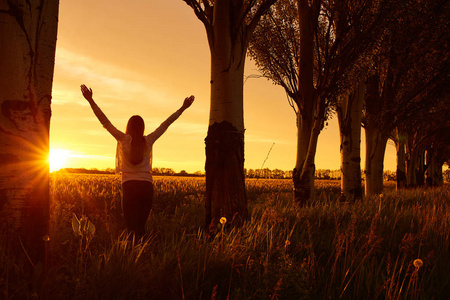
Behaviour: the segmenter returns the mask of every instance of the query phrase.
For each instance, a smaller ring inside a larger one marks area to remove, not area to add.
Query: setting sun
[[[49,158],[49,162],[50,172],[56,171],[64,167],[65,167],[66,162],[71,152],[69,150],[61,149],[50,149]]]

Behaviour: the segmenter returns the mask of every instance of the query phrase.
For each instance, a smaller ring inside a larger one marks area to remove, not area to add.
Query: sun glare
[[[61,149],[50,149],[49,158],[49,162],[50,172],[57,171],[65,166],[67,159],[70,155],[70,151],[69,150]]]

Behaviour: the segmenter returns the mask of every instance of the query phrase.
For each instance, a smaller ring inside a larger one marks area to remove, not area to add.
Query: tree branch
[[[193,9],[195,14],[199,20],[203,23],[205,28],[207,32],[208,41],[211,43],[213,35],[212,25],[213,21],[213,7],[210,5],[208,0],[183,0],[185,3]],[[204,9],[202,8],[200,2],[198,1],[201,1],[204,7]]]
[[[266,13],[269,9],[276,1],[277,0],[265,0],[260,6],[253,17],[249,24],[247,28],[247,33],[250,34],[251,34],[256,27],[262,15]]]

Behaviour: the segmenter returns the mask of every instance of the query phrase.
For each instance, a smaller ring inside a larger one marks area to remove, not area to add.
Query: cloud
[[[151,101],[152,104],[166,105],[168,101],[165,92],[160,88],[161,84],[156,80],[145,75],[131,71],[125,67],[114,64],[106,63],[97,59],[77,53],[71,51],[64,48],[58,47],[56,54],[55,75],[55,87],[53,92],[55,100],[54,103],[59,104],[68,103],[67,99],[80,98],[79,85],[74,89],[71,85],[69,89],[67,86],[75,82],[83,83],[94,89],[94,97],[100,94],[102,99],[109,99],[107,103],[116,102],[122,102],[133,101],[133,103],[140,102],[147,102]]]

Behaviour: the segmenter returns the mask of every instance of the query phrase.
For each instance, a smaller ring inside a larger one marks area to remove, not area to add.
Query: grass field
[[[52,199],[49,250],[49,271],[40,292],[33,291],[31,281],[23,272],[27,260],[13,259],[6,242],[0,246],[0,286],[4,299],[292,299],[450,299],[450,189],[448,185],[435,189],[421,189],[396,192],[392,184],[387,186],[384,194],[352,204],[339,202],[339,181],[317,181],[311,206],[299,207],[292,201],[292,183],[288,180],[250,180],[246,183],[251,218],[242,228],[232,229],[220,224],[214,239],[208,239],[203,230],[205,182],[203,178],[155,177],[155,204],[147,225],[150,237],[143,241],[132,241],[127,237],[120,204],[120,177],[113,175],[52,175],[51,186]],[[83,225],[86,220],[95,226],[95,233],[90,226],[75,235],[72,227],[74,213]]]

